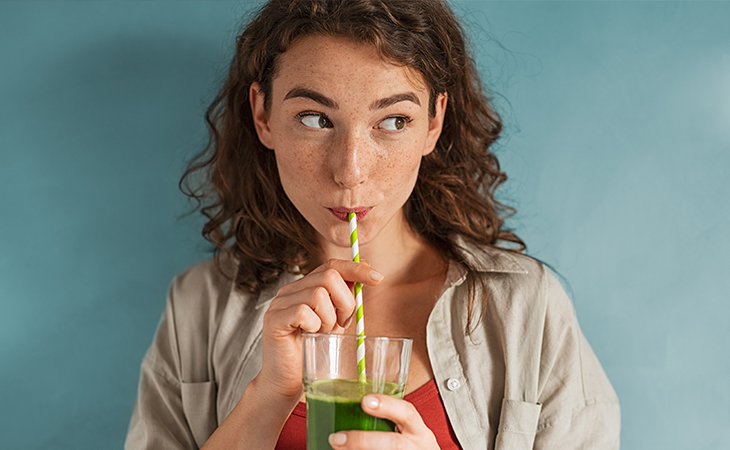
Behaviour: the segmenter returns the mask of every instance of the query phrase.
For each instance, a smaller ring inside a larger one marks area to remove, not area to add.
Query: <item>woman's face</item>
[[[389,64],[380,59],[372,47],[341,38],[317,36],[298,39],[278,60],[278,70],[272,84],[270,108],[266,112],[259,84],[254,84],[250,91],[255,124],[261,143],[274,151],[283,188],[290,200],[318,233],[323,250],[339,252],[349,247],[348,211],[357,212],[359,244],[366,245],[377,237],[399,239],[399,233],[408,230],[402,208],[414,188],[422,157],[433,150],[441,130],[446,102],[445,96],[438,96],[435,117],[428,117],[429,91],[420,74],[410,69]]]

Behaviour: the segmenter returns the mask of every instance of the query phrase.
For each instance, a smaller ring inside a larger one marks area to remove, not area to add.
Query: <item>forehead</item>
[[[282,87],[300,85],[327,90],[345,89],[352,95],[359,93],[374,93],[378,91],[400,91],[407,89],[418,94],[428,95],[427,86],[421,74],[416,70],[408,66],[394,64],[383,59],[373,45],[358,43],[343,37],[314,35],[300,38],[294,41],[287,51],[278,57],[273,83]],[[274,92],[275,97],[282,92]]]

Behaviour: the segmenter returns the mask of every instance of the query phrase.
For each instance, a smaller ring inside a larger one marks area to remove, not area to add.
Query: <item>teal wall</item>
[[[477,60],[508,127],[497,151],[510,178],[501,191],[502,199],[519,208],[511,224],[528,243],[530,253],[553,265],[568,281],[582,326],[623,402],[623,449],[730,449],[730,182],[730,2],[456,2],[473,38]],[[90,449],[121,448],[135,394],[139,364],[162,310],[167,285],[174,274],[209,254],[199,234],[200,219],[176,220],[188,207],[176,185],[185,163],[206,141],[202,114],[222,76],[240,16],[252,5],[246,2],[129,2],[1,1],[0,6],[0,426],[2,449]]]

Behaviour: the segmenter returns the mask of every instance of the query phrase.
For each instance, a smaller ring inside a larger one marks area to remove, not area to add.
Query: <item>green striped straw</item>
[[[354,288],[356,303],[356,317],[357,345],[358,381],[362,382],[366,381],[365,365],[364,326],[363,301],[362,296],[362,284],[356,281]],[[357,231],[357,222],[356,213],[350,211],[348,214],[350,234],[351,253],[353,262],[360,262],[359,253],[359,249]]]

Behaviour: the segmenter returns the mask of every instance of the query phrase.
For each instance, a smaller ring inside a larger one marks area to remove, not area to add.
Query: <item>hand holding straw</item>
[[[356,282],[354,288],[356,303],[356,317],[357,345],[358,381],[362,382],[366,381],[365,365],[364,330],[363,310],[362,287],[361,283]],[[357,231],[357,222],[356,213],[350,211],[348,214],[350,235],[352,261],[360,263],[359,253],[359,249]]]

